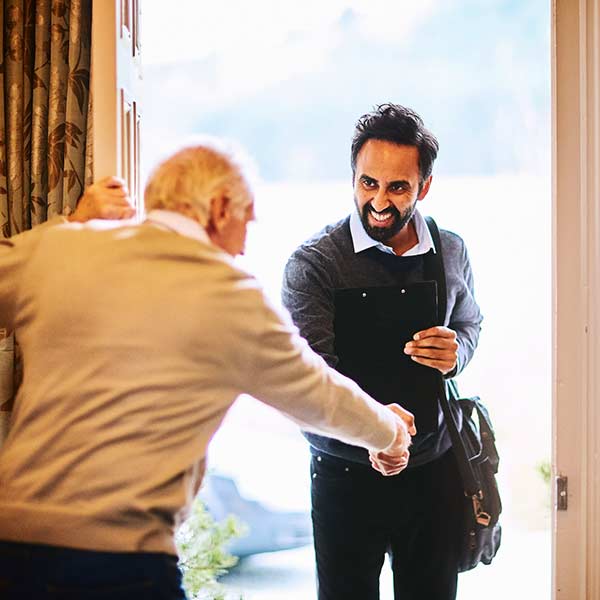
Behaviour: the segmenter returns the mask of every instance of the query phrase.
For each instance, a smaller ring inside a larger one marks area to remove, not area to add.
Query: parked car
[[[247,534],[228,543],[227,550],[234,555],[241,558],[255,554],[296,548],[311,544],[313,540],[311,521],[309,512],[300,512],[271,510],[259,502],[244,498],[240,493],[234,480],[228,476],[212,473],[208,473],[199,496],[212,516],[217,522],[232,514],[248,527]]]

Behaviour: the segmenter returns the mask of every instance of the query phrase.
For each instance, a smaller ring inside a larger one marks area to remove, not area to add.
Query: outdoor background
[[[147,169],[190,134],[217,135],[239,143],[255,161],[260,178],[256,188],[257,223],[252,225],[243,266],[254,273],[277,304],[283,265],[296,246],[327,223],[345,217],[353,208],[349,147],[354,124],[360,115],[387,100],[410,106],[419,112],[441,143],[431,191],[418,208],[466,240],[475,274],[476,296],[485,317],[478,353],[458,382],[464,395],[481,395],[493,416],[501,456],[500,481],[505,509],[503,546],[494,564],[461,576],[459,599],[470,600],[485,585],[487,599],[504,598],[509,594],[536,600],[550,596],[550,492],[539,471],[550,458],[551,418],[550,371],[551,342],[550,165],[550,1],[541,0],[422,0],[415,2],[364,0],[221,2],[182,0],[143,0],[144,95],[143,100],[143,170]],[[308,447],[294,425],[251,398],[241,398],[211,445],[209,463],[212,470],[234,477],[243,496],[280,510],[309,510]],[[315,598],[312,547],[256,556],[244,560],[224,580],[231,589],[242,591],[245,599]],[[392,598],[388,571],[382,577],[382,599]]]

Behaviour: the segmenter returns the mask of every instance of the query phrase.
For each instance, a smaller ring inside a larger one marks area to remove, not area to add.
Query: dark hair
[[[425,128],[423,121],[417,113],[410,109],[397,104],[386,103],[376,106],[373,111],[360,117],[356,125],[351,148],[351,163],[353,175],[355,173],[357,157],[363,145],[370,139],[375,139],[387,141],[401,145],[417,146],[419,156],[419,168],[421,184],[431,175],[433,164],[437,156],[439,145],[434,135]]]

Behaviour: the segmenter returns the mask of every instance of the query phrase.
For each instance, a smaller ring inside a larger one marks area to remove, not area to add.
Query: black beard
[[[375,227],[370,225],[368,217],[371,207],[371,202],[365,204],[359,214],[364,228],[367,234],[373,239],[380,242],[384,242],[388,241],[396,235],[412,218],[416,209],[416,200],[413,205],[407,208],[405,211],[401,212],[393,205],[385,209],[384,213],[391,213],[392,217],[392,221],[387,227]]]

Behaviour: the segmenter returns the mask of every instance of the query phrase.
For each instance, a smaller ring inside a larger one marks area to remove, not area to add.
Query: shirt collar
[[[386,253],[394,254],[392,248],[371,238],[365,230],[357,210],[355,210],[351,213],[350,220],[350,230],[355,253],[361,252],[369,248],[374,247]],[[418,210],[414,210],[413,221],[415,227],[418,240],[417,244],[401,255],[404,256],[412,256],[426,254],[431,248],[435,253],[435,247],[428,227],[425,220]]]
[[[171,230],[183,236],[191,238],[204,243],[210,243],[210,240],[206,232],[205,228],[196,221],[177,212],[160,209],[154,209],[149,212],[146,217],[145,222],[153,225]]]

